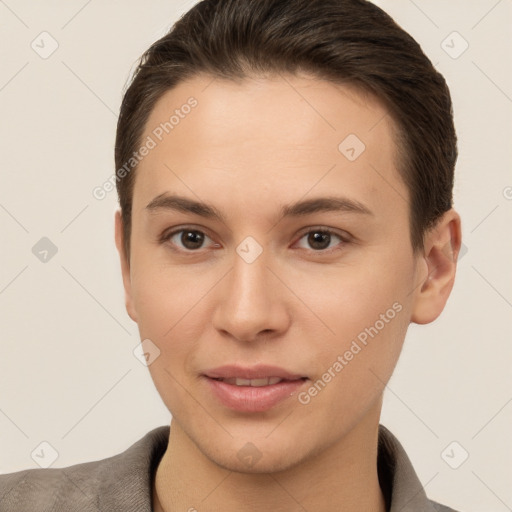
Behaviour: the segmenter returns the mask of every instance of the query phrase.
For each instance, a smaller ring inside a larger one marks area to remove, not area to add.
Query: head
[[[206,0],[197,4],[143,55],[123,99],[117,130],[115,154],[120,211],[116,215],[116,242],[120,253],[128,314],[138,323],[141,339],[150,339],[160,354],[149,367],[157,389],[186,437],[208,458],[226,467],[249,471],[237,453],[249,441],[264,455],[251,472],[287,468],[335,443],[358,424],[378,422],[382,392],[396,364],[410,322],[429,323],[439,316],[452,289],[460,238],[460,219],[452,207],[453,175],[457,154],[450,96],[446,83],[413,39],[376,5],[362,0]],[[209,375],[224,364],[252,368],[260,364],[278,366],[304,379],[289,398],[261,411],[236,411],[215,399]]]

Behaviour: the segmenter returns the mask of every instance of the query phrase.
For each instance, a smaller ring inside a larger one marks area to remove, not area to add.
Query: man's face
[[[288,468],[334,445],[359,424],[378,424],[383,389],[395,367],[414,308],[420,259],[413,256],[409,234],[409,194],[396,169],[391,119],[379,103],[351,88],[304,77],[253,79],[235,83],[203,76],[183,83],[165,94],[152,111],[142,140],[156,143],[138,166],[133,198],[130,269],[124,271],[128,312],[138,324],[142,340],[149,339],[161,353],[149,366],[153,381],[176,423],[202,453],[223,467],[243,471],[268,471]],[[179,195],[191,202],[208,203],[222,218],[169,207],[162,198]],[[336,210],[306,208],[282,216],[284,207],[321,198],[336,198],[346,207]],[[176,114],[168,135],[161,127]],[[198,102],[193,108],[182,108],[192,96]],[[253,378],[251,385],[234,377]],[[273,385],[274,377],[287,378]]]

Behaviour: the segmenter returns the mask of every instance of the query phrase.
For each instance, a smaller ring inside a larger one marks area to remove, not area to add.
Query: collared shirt
[[[123,452],[105,459],[77,464],[63,468],[37,468],[0,475],[0,512],[152,512],[152,490],[156,469],[167,447],[170,426],[161,426],[152,430]],[[457,512],[428,499],[422,486],[402,445],[386,427],[379,425],[378,457],[378,469],[379,481],[390,512]]]

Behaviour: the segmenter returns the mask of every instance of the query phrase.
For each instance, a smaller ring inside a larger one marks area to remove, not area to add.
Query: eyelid
[[[353,238],[348,232],[320,225],[312,225],[314,226],[309,226],[300,231],[300,237],[313,231],[323,232],[335,235],[346,241],[352,240]]]
[[[185,231],[195,231],[203,234],[209,238],[213,241],[212,235],[210,236],[209,232],[206,228],[193,226],[184,225],[178,227],[172,228],[168,230],[164,230],[158,238],[159,243],[165,243],[169,241],[172,237],[178,233]],[[201,249],[195,251],[183,249],[179,248],[178,251],[190,253],[199,253]]]
[[[342,241],[337,245],[330,248],[316,251],[312,249],[303,249],[310,253],[321,255],[327,255],[340,250],[343,250],[344,246],[354,241],[354,238],[348,233],[344,231],[340,231],[326,226],[317,225],[315,226],[309,226],[303,229],[298,236],[297,241],[293,245],[297,243],[306,235],[312,232],[319,232],[326,233],[332,236],[333,235],[339,238]]]

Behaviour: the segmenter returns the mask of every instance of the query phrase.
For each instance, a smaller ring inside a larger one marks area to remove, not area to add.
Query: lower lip
[[[237,411],[250,412],[262,412],[270,409],[290,396],[306,383],[306,379],[301,379],[293,381],[282,381],[276,384],[258,387],[248,386],[237,386],[207,377],[205,377],[213,393],[220,401],[225,406]]]

